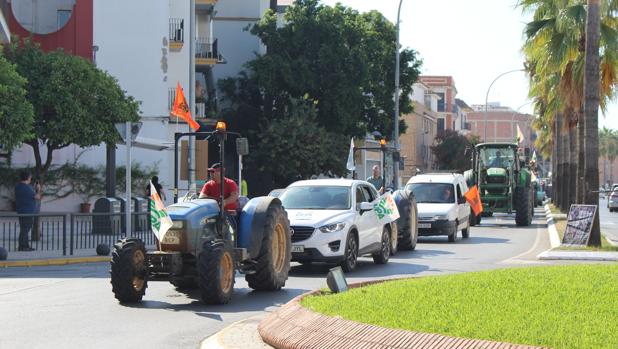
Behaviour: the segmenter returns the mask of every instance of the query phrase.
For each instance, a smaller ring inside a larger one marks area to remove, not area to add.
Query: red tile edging
[[[296,297],[260,322],[258,326],[258,331],[264,342],[278,349],[413,349],[541,349],[541,347],[514,344],[483,340],[461,338],[442,335],[409,331],[397,329],[390,329],[343,319],[339,317],[331,317],[314,312],[302,306],[299,302],[306,296],[317,294],[321,291],[317,290]],[[351,284],[349,288],[354,288],[390,280],[380,280]]]

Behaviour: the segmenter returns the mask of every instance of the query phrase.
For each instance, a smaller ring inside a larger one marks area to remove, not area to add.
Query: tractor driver
[[[503,158],[500,156],[502,155],[500,151],[498,151],[500,150],[496,151],[496,155],[492,162],[491,161],[490,167],[496,168],[497,167],[503,167]]]
[[[237,184],[232,180],[222,175],[223,169],[220,163],[217,163],[207,170],[212,174],[212,179],[205,183],[200,193],[200,198],[210,198],[219,201],[220,197],[220,185],[222,179],[224,182],[224,207],[225,211],[235,211],[237,208],[237,203],[239,196],[239,192]]]

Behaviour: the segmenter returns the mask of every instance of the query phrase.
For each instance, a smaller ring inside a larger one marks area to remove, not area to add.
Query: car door
[[[368,239],[367,244],[370,245],[376,243],[380,244],[382,235],[382,225],[378,221],[377,213],[373,210],[364,213],[367,217],[368,231]],[[368,202],[375,203],[379,196],[374,188],[367,185],[362,185],[363,191]]]
[[[456,183],[456,191],[457,205],[459,225],[458,229],[464,226],[468,218],[469,212],[470,210],[469,205],[463,196],[463,189],[461,183]]]
[[[356,224],[358,232],[359,238],[358,246],[361,251],[369,245],[372,232],[372,214],[373,210],[361,212],[359,206],[360,202],[370,202],[366,195],[366,191],[364,190],[362,185],[358,184],[355,190],[357,207],[357,215]]]

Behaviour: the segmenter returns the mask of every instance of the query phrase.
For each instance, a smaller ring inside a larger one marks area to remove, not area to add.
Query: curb
[[[294,298],[276,311],[268,315],[258,326],[258,332],[266,343],[278,349],[304,349],[327,348],[350,349],[356,348],[371,349],[441,349],[454,348],[531,349],[540,347],[512,344],[494,341],[471,339],[447,336],[443,335],[385,328],[344,319],[340,317],[331,317],[314,312],[302,306],[299,302],[306,296],[320,294],[319,289]],[[390,281],[390,279],[348,285],[351,289],[369,284]]]
[[[52,266],[74,264],[86,263],[109,262],[110,258],[109,256],[97,256],[95,257],[72,257],[64,258],[42,259],[28,260],[6,261],[0,261],[0,268],[13,267],[22,267],[45,266]]]
[[[546,251],[538,255],[538,258],[542,260],[576,260],[599,261],[618,261],[618,252],[603,252],[581,251],[553,251],[549,250],[551,251]]]
[[[257,332],[257,326],[260,321],[265,318],[265,314],[254,316],[241,320],[229,325],[213,335],[203,340],[200,344],[199,349],[264,349],[273,348],[263,342]]]
[[[546,218],[548,226],[548,232],[549,234],[551,247],[552,249],[557,247],[561,244],[560,240],[559,235],[555,226],[555,224],[553,216],[549,207],[548,203],[547,202],[544,206]]]

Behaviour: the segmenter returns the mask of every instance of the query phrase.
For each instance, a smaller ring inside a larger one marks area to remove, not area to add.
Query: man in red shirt
[[[220,184],[223,177],[224,183],[224,209],[227,211],[235,211],[237,208],[237,203],[239,196],[238,185],[232,180],[227,178],[222,175],[223,170],[220,163],[215,163],[208,171],[212,173],[212,180],[205,183],[200,193],[200,198],[210,198],[219,201],[220,197]]]

